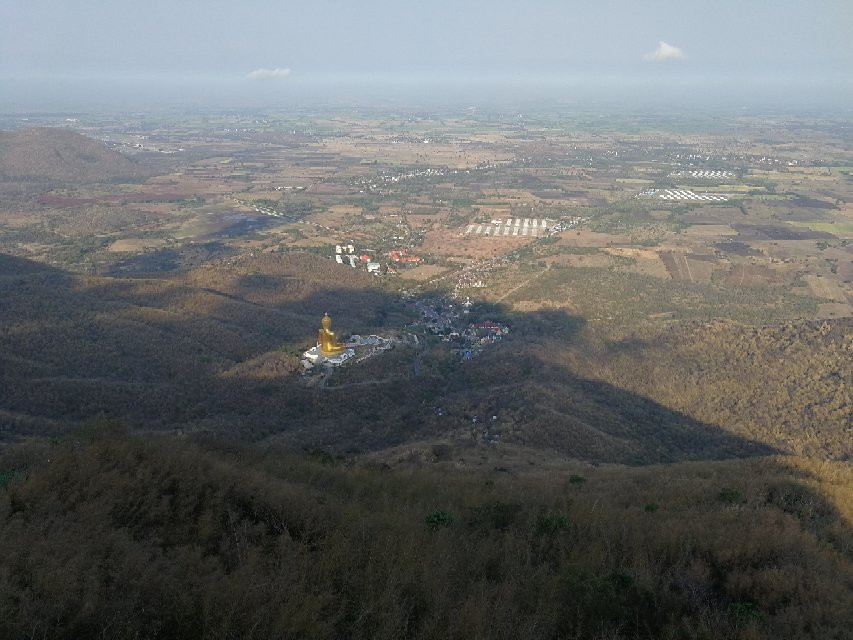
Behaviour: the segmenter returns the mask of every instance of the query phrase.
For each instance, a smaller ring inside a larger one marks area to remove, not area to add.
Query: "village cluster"
[[[780,158],[767,156],[762,156],[751,154],[736,154],[719,156],[707,154],[670,154],[667,158],[680,164],[686,162],[690,167],[699,164],[723,162],[737,162],[743,164],[772,165],[777,165],[798,166],[800,161],[796,159],[785,160]]]
[[[551,226],[551,233],[556,233],[574,228],[581,224],[589,221],[590,217],[573,217],[567,220],[565,219],[558,222]]]
[[[298,219],[275,210],[267,206],[263,206],[252,202],[243,201],[236,198],[231,198],[236,202],[241,205],[250,207],[255,212],[278,218],[295,222],[302,221]]]
[[[358,254],[353,244],[337,244],[335,248],[334,259],[339,264],[346,264],[353,268],[357,268],[363,265],[369,273],[376,275],[383,275],[382,264],[373,257],[366,253]],[[411,253],[406,249],[397,249],[389,252],[388,257],[390,262],[401,264],[417,264],[423,260],[420,256]],[[392,274],[397,272],[391,264],[387,264],[384,272]]]
[[[440,177],[452,174],[458,174],[460,170],[439,169],[435,168],[430,168],[426,169],[414,170],[396,174],[383,174],[369,178],[362,178],[351,181],[351,186],[359,187],[359,193],[370,193],[379,191],[382,187],[389,186],[410,179],[422,177]],[[470,173],[470,170],[461,170],[462,173]]]
[[[408,180],[425,177],[432,178],[463,174],[470,174],[474,171],[488,170],[497,166],[493,163],[483,163],[478,165],[473,169],[459,169],[437,168],[416,169],[394,174],[384,173],[368,178],[360,178],[350,181],[350,186],[359,188],[359,193],[381,193],[381,188],[390,186]],[[430,139],[424,139],[422,143],[429,144]]]
[[[424,328],[433,335],[441,336],[442,341],[451,343],[454,351],[464,360],[469,360],[479,354],[486,347],[502,340],[510,331],[509,326],[489,320],[484,320],[477,322],[466,322],[465,316],[467,316],[472,305],[470,299],[458,305],[445,298],[425,300],[418,300],[415,304],[422,318],[421,322]]]

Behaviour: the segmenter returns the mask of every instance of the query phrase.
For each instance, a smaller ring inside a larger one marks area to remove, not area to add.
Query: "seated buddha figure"
[[[334,332],[330,331],[331,322],[331,318],[326,312],[322,319],[322,327],[318,332],[318,343],[321,353],[324,357],[333,357],[341,354],[345,351],[346,347],[337,341]]]

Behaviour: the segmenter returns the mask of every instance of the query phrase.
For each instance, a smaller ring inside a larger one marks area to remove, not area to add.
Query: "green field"
[[[816,231],[831,233],[840,237],[853,235],[853,222],[840,222],[836,223],[822,222],[808,222],[786,221],[790,224],[794,226],[807,228]]]

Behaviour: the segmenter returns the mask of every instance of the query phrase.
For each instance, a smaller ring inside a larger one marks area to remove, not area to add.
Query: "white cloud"
[[[660,62],[685,59],[686,57],[685,53],[679,48],[671,45],[663,41],[660,41],[657,48],[643,57],[648,61]]]
[[[248,74],[247,77],[252,80],[259,80],[277,78],[283,78],[289,76],[292,71],[288,68],[275,68],[269,69],[261,68],[253,71]]]

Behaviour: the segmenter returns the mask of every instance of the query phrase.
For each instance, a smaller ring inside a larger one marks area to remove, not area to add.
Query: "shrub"
[[[538,516],[535,525],[535,533],[540,536],[553,534],[567,530],[571,527],[571,522],[568,516],[557,513],[546,513]]]
[[[451,526],[454,520],[452,514],[444,511],[434,511],[425,518],[425,522],[430,529],[435,530],[443,527],[447,527]]]
[[[718,500],[730,504],[734,504],[742,501],[742,495],[738,490],[730,488],[724,488],[719,492],[718,496]]]
[[[737,628],[741,628],[752,622],[760,622],[763,618],[761,611],[755,603],[750,601],[735,601],[729,605],[727,612],[732,624]]]

